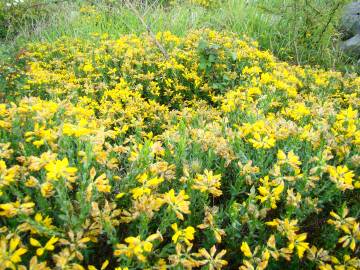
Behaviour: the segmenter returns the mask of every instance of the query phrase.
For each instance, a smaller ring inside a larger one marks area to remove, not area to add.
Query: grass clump
[[[170,56],[167,60],[148,35],[126,35],[116,39],[104,34],[93,35],[91,39],[62,38],[53,42],[38,42],[28,45],[18,56],[16,64],[4,67],[3,86],[0,108],[0,196],[1,241],[0,267],[24,269],[30,265],[34,269],[223,269],[332,269],[336,268],[359,269],[359,254],[360,122],[358,117],[360,86],[359,77],[345,77],[339,72],[290,65],[279,61],[268,51],[259,50],[253,41],[240,39],[234,34],[203,29],[181,37],[166,32],[156,35]]]

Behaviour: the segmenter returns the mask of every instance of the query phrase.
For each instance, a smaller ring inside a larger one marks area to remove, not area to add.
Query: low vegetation
[[[209,269],[238,269],[242,270],[285,269],[360,270],[360,81],[356,59],[344,56],[338,48],[341,37],[338,20],[346,0],[253,0],[143,0],[139,1],[85,0],[3,0],[0,4],[0,270],[49,270]]]
[[[16,63],[4,67],[4,87],[0,107],[0,233],[0,269],[23,269],[242,269],[359,269],[360,236],[359,223],[360,154],[359,77],[307,67],[294,66],[277,60],[270,52],[258,50],[256,42],[240,39],[234,34],[202,29],[181,37],[165,32],[156,34],[165,51],[165,55],[148,35],[125,35],[115,39],[103,34],[84,39],[62,38],[54,42],[33,43],[17,54]]]

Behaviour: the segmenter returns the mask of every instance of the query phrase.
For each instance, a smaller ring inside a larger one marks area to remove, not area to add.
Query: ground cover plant
[[[270,52],[259,50],[256,43],[229,33],[206,30],[192,32],[181,38],[166,31],[155,36],[165,50],[165,55],[148,35],[125,35],[117,39],[95,34],[92,38],[62,38],[56,41],[29,44],[16,55],[15,63],[2,67],[3,80],[0,101],[0,269],[285,269],[360,269],[359,193],[360,183],[360,129],[359,110],[360,79],[356,76],[344,76],[338,72],[291,65],[277,60]]]

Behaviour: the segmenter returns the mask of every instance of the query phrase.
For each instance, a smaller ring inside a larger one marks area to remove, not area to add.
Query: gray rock
[[[349,35],[353,36],[359,33],[360,33],[360,1],[356,2],[354,2],[349,4],[345,6],[343,15],[341,21],[341,27],[344,32]]]
[[[344,41],[340,44],[340,48],[348,55],[356,57],[360,57],[360,1],[356,1],[345,6],[343,15],[341,21],[341,31],[343,35],[343,39]]]
[[[355,57],[360,56],[360,34],[358,34],[340,44],[340,48],[349,55]]]

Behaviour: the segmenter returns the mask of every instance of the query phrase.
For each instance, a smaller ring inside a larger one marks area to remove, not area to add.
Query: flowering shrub
[[[0,269],[189,269],[193,268],[212,269],[359,269],[360,236],[359,221],[360,129],[359,110],[360,78],[355,76],[344,77],[341,73],[289,65],[278,61],[268,52],[259,50],[254,42],[239,39],[233,35],[207,30],[179,38],[169,33],[156,35],[170,57],[165,57],[150,37],[127,35],[115,40],[95,34],[92,40],[62,38],[56,42],[31,44],[20,53],[16,65],[1,68],[6,84],[1,97],[0,116]]]

